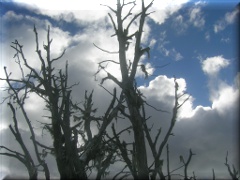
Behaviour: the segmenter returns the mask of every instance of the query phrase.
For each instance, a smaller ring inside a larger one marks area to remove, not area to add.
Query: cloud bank
[[[13,55],[13,51],[9,46],[10,42],[16,39],[23,44],[26,57],[36,69],[40,68],[35,51],[35,43],[33,31],[33,24],[37,25],[41,45],[43,45],[46,38],[46,29],[49,24],[51,27],[51,35],[53,39],[53,43],[52,56],[55,57],[60,54],[63,49],[67,48],[66,54],[58,64],[56,64],[56,68],[64,67],[67,60],[69,64],[69,74],[70,80],[69,84],[73,84],[79,81],[79,86],[74,87],[73,92],[73,98],[80,102],[84,96],[84,91],[94,89],[94,102],[96,107],[99,107],[99,113],[103,113],[111,98],[98,84],[105,74],[101,72],[97,77],[97,82],[94,78],[94,74],[98,68],[97,63],[103,60],[110,59],[117,60],[117,54],[107,54],[101,51],[92,44],[94,43],[104,49],[115,51],[117,50],[116,39],[109,37],[113,34],[113,30],[109,26],[109,20],[106,20],[106,15],[99,11],[95,12],[91,11],[84,13],[77,11],[70,15],[67,11],[61,14],[58,8],[56,11],[48,10],[43,0],[41,4],[36,4],[40,1],[32,1],[28,3],[35,3],[34,8],[42,8],[36,13],[46,14],[55,20],[62,18],[70,22],[77,18],[77,22],[87,21],[91,21],[91,24],[86,23],[84,28],[79,28],[78,33],[72,34],[54,25],[48,20],[14,13],[12,10],[3,15],[3,19],[6,23],[13,24],[7,28],[9,35],[1,44],[3,51],[1,68],[6,65],[9,71],[13,72],[12,77],[18,77],[20,73],[17,66],[14,62]],[[236,159],[238,152],[236,145],[238,137],[236,127],[238,116],[239,83],[239,74],[236,78],[235,84],[228,84],[219,78],[220,71],[228,66],[230,62],[222,56],[217,55],[209,57],[202,61],[202,70],[208,78],[208,83],[209,97],[212,105],[207,107],[200,105],[193,107],[194,97],[189,94],[183,97],[183,99],[190,95],[189,99],[180,110],[177,124],[173,131],[175,135],[169,141],[171,157],[170,167],[173,169],[180,166],[179,155],[187,157],[189,148],[196,154],[191,162],[189,172],[194,171],[197,177],[208,178],[212,176],[211,171],[214,167],[217,178],[226,178],[227,171],[224,165],[226,152],[229,151],[229,161],[236,164]],[[158,128],[162,127],[164,133],[169,125],[174,99],[174,84],[173,77],[168,77],[163,75],[159,75],[151,80],[145,80],[145,85],[140,86],[139,90],[144,93],[145,99],[152,106],[168,111],[169,113],[158,112],[149,106],[146,107],[147,114],[152,117],[148,122],[149,126],[153,125],[152,134],[156,133]],[[37,121],[47,121],[43,118],[44,112],[45,114],[43,101],[31,95],[26,105],[29,114],[36,129],[37,136],[40,141],[51,144],[51,140],[46,136],[42,136],[40,125]],[[2,125],[0,130],[1,142],[10,148],[17,149],[19,148],[14,139],[8,130],[8,126],[11,122],[11,114],[5,104],[1,106],[2,115],[1,120]],[[171,6],[172,2],[159,6],[158,1],[152,9],[158,11],[150,17],[159,24],[164,23],[168,16],[179,10],[186,1],[177,1],[178,6]],[[1,156],[1,174],[15,173],[24,175],[25,169],[19,163],[12,159]],[[205,20],[201,17],[201,12],[199,8],[194,8],[189,13],[190,21],[194,26],[199,27],[204,25]],[[115,75],[119,80],[121,78],[118,66],[110,63],[106,65],[106,70]],[[180,90],[188,92],[188,85],[184,77],[176,77]],[[154,40],[148,39],[151,32],[150,25],[146,23],[145,42],[151,41],[154,46]],[[54,177],[58,177],[56,166],[52,158],[48,159]],[[20,122],[21,130],[25,139],[29,139],[25,127],[24,122]],[[103,85],[111,91],[116,85],[107,80]],[[181,59],[181,54],[178,56],[176,50],[172,49],[172,53],[176,55],[176,60]],[[232,16],[229,14],[225,21],[231,23]],[[139,68],[138,77],[144,78]],[[25,23],[19,23],[17,29],[14,23],[18,21]],[[168,54],[167,50],[162,45],[162,51]],[[60,4],[59,8],[63,8],[67,4]],[[151,69],[152,67],[149,62],[147,68]],[[157,7],[164,7],[161,12]],[[74,9],[79,10],[77,7],[69,7]],[[214,87],[210,84],[215,81]],[[94,8],[96,6],[90,6],[89,9]],[[129,53],[129,59],[133,56]],[[103,9],[104,13],[108,9]],[[181,20],[181,15],[177,17]],[[5,76],[1,72],[1,77]],[[3,98],[6,94],[2,93]],[[1,82],[1,86],[5,85]],[[118,126],[124,126],[124,124]]]

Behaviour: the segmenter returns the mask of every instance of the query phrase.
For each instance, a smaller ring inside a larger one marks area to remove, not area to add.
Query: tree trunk
[[[140,108],[141,104],[139,104],[140,102],[138,101],[139,97],[136,93],[132,87],[130,90],[125,92],[127,103],[129,110],[131,118],[130,120],[132,124],[134,133],[135,148],[136,156],[135,154],[136,159],[137,171],[138,176],[137,179],[149,179],[148,165],[147,162],[147,155],[145,141],[143,126],[143,122],[144,120],[141,115],[140,112]]]
[[[28,170],[29,174],[29,179],[32,180],[36,180],[38,175],[38,173],[36,169],[34,168],[35,169],[29,168],[32,170]]]

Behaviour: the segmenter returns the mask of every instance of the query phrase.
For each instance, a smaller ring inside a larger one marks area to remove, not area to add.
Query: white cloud
[[[197,176],[204,179],[212,176],[211,171],[213,167],[218,178],[230,178],[226,174],[227,170],[225,166],[222,165],[225,161],[226,152],[228,151],[230,156],[228,160],[237,166],[237,161],[235,158],[239,154],[235,147],[237,143],[237,138],[238,136],[234,125],[238,120],[238,104],[239,94],[238,89],[232,86],[222,84],[219,88],[214,91],[219,95],[213,99],[211,107],[205,107],[200,105],[194,108],[192,107],[193,97],[190,97],[190,99],[179,111],[178,120],[173,130],[174,136],[169,141],[172,163],[176,165],[178,163],[179,155],[183,155],[187,156],[187,151],[190,147],[195,154],[197,155],[193,157],[189,171],[194,171]],[[174,88],[173,79],[165,76],[159,76],[151,81],[148,86],[142,86],[139,88],[146,97],[148,103],[160,109],[171,111],[174,99]],[[158,129],[159,125],[166,128],[169,126],[171,115],[162,113],[160,114],[155,111],[150,111],[150,116],[155,120],[149,122],[149,125],[154,122],[154,128]],[[185,79],[177,79],[182,90],[187,90]],[[222,142],[218,142],[220,138]],[[175,166],[171,168],[176,168]]]
[[[216,96],[212,99],[212,103],[211,107],[205,107],[200,105],[194,108],[192,107],[193,97],[190,97],[190,100],[180,109],[177,123],[173,131],[175,135],[169,141],[172,162],[176,165],[179,155],[185,154],[187,156],[186,152],[190,147],[195,154],[197,155],[193,157],[189,171],[195,171],[195,174],[203,179],[211,177],[211,170],[213,167],[218,178],[230,178],[226,174],[227,170],[225,166],[221,166],[225,161],[226,152],[228,151],[230,156],[229,161],[237,166],[237,161],[235,158],[239,154],[236,149],[238,134],[234,127],[238,120],[239,89],[234,84],[232,86],[222,83],[215,90]],[[173,79],[165,76],[159,76],[151,81],[148,86],[140,87],[141,92],[143,92],[146,97],[147,102],[158,108],[165,110],[171,110],[174,94],[173,95],[174,89]],[[156,111],[149,114],[157,121],[150,121],[154,123],[154,128],[159,129],[158,120],[162,127],[167,128],[171,116],[163,113],[159,115]],[[185,79],[178,79],[178,81],[183,90],[187,90]],[[218,142],[220,138],[222,142]]]
[[[181,34],[185,33],[190,26],[192,26],[199,29],[203,29],[203,28],[205,24],[205,18],[201,8],[206,4],[204,3],[195,3],[189,8],[187,8],[188,6],[185,7],[187,12],[184,16],[182,14],[178,14],[173,20],[173,24],[172,24],[174,28],[177,33],[177,34]]]
[[[176,51],[175,47],[174,49],[173,47],[170,52],[170,54],[174,57],[175,61],[179,61],[179,60],[183,59],[183,57],[180,52]]]
[[[212,108],[217,110],[221,115],[225,115],[226,111],[229,112],[230,112],[233,107],[234,104],[238,104],[239,94],[239,89],[236,89],[231,86],[228,85],[224,83],[221,83],[219,86],[219,87],[218,91],[215,91],[216,95],[214,99],[213,100]],[[234,109],[239,109],[236,107],[234,107]]]
[[[205,34],[205,38],[207,41],[211,41],[210,40],[211,37],[209,32],[206,32]]]
[[[206,5],[207,3],[207,2],[203,0],[200,0],[194,3],[196,5]]]
[[[39,26],[46,27],[51,24],[48,20],[44,19],[46,20],[40,20],[37,18],[29,15],[19,14],[21,13],[17,14],[13,11],[12,10],[8,11],[3,15],[2,20],[6,22],[4,23],[21,23],[19,22],[24,21],[27,25],[27,21],[29,23],[37,24]]]
[[[152,39],[149,44],[149,47],[153,47],[156,43],[157,42],[156,39]]]
[[[175,19],[177,24],[177,22],[180,24],[184,23],[183,22],[183,16],[182,15],[178,15]]]
[[[224,56],[215,56],[213,57],[209,57],[202,61],[202,69],[204,73],[210,76],[216,76],[220,70],[228,66],[229,64],[229,60],[228,60],[224,58],[222,57]]]
[[[152,65],[152,64],[148,62],[146,63],[145,63],[142,61],[140,61],[139,64],[144,65],[148,74],[148,76],[149,76],[150,76],[154,73],[155,69]],[[147,80],[148,77],[146,77],[145,73],[143,72],[140,66],[139,65],[139,69],[138,67],[136,74],[136,77],[146,78]]]
[[[190,148],[197,154],[193,159],[190,165],[194,170],[197,176],[201,177],[214,167],[216,172],[221,173],[226,168],[223,166],[226,150],[228,150],[231,156],[236,157],[236,152],[230,147],[234,145],[231,140],[235,137],[231,127],[236,120],[234,116],[235,109],[233,108],[239,95],[236,89],[226,84],[222,84],[213,90],[217,95],[212,98],[212,108],[199,105],[195,109],[193,106],[194,97],[191,97],[180,110],[177,124],[173,131],[176,136],[170,138],[171,166],[175,165],[179,163],[179,154],[185,152]],[[94,47],[93,43],[104,49],[113,51],[117,51],[116,39],[110,37],[113,31],[105,28],[105,21],[103,21],[93,23],[82,30],[82,33],[74,36],[56,27],[51,27],[53,42],[53,57],[60,53],[63,48],[68,47],[65,55],[56,67],[64,67],[65,61],[69,60],[69,84],[80,82],[79,86],[74,88],[73,94],[73,99],[77,101],[81,101],[84,95],[84,91],[94,89],[94,103],[99,109],[100,113],[104,111],[105,106],[110,98],[107,93],[97,86],[101,78],[107,74],[101,72],[98,78],[98,82],[94,81],[93,75],[96,71],[98,62],[108,59],[117,60],[117,55],[105,53]],[[174,83],[173,79],[166,76],[158,76],[147,85],[139,87],[146,97],[146,101],[150,104],[158,108],[171,112],[174,100]],[[31,25],[21,24],[17,28],[9,29],[11,35],[6,44],[0,44],[4,49],[4,58],[9,62],[3,62],[1,66],[6,64],[16,77],[20,75],[16,71],[17,67],[14,65],[13,52],[9,47],[9,42],[15,39],[19,39],[26,50],[26,56],[36,68],[40,68],[35,54],[34,36]],[[205,73],[210,76],[215,75],[223,68],[228,66],[229,61],[220,56],[206,58],[201,65]],[[146,106],[146,111],[151,115],[154,122],[154,128],[162,127],[163,131],[168,127],[170,114],[157,112]],[[29,98],[26,107],[30,115],[36,120],[44,120],[39,110],[44,107],[33,108],[33,104],[44,104],[33,96]],[[165,49],[169,42],[166,41],[166,32],[162,34],[163,49],[167,55],[174,57],[182,57],[178,53],[176,49]],[[51,23],[45,22],[40,25],[38,23],[38,29],[41,49],[46,39],[46,26]],[[20,172],[25,170],[13,160],[9,163],[1,164],[1,168],[7,171],[10,166],[12,171]],[[119,66],[108,63],[106,70],[110,72],[120,79]],[[178,78],[179,91],[187,91],[187,84],[186,80],[182,78]],[[18,16],[10,12],[8,16],[15,20],[27,18],[23,16]],[[9,114],[5,113],[3,115],[4,122],[11,122]],[[1,137],[6,138],[8,134],[5,129],[0,129]],[[148,70],[153,72],[154,68],[147,61],[146,66]],[[105,86],[111,90],[115,85],[111,84],[106,81]],[[56,165],[50,160],[52,171],[56,172]],[[68,15],[65,19],[70,21],[74,16]],[[145,34],[146,42],[148,39],[149,28]],[[156,40],[152,40],[151,46],[155,46]],[[12,147],[17,149],[16,144],[11,143]],[[8,139],[9,143],[16,141],[13,139]],[[130,51],[129,59],[133,58]],[[122,121],[117,126],[124,125]],[[49,140],[45,138],[40,140],[44,141]],[[204,176],[210,177],[210,173]],[[143,58],[141,62],[145,62]],[[162,21],[159,16],[159,21]],[[33,20],[38,22],[38,19]],[[186,97],[188,93],[182,100]]]
[[[92,45],[95,43],[101,47],[108,50],[114,50],[119,48],[116,45],[116,37],[111,38],[112,29],[106,29],[104,23],[98,22],[102,26],[92,23],[91,26],[85,28],[81,34],[73,36],[56,27],[51,26],[51,31],[50,38],[53,38],[51,51],[52,53],[52,59],[58,56],[62,49],[68,47],[65,55],[61,60],[54,64],[56,71],[64,67],[66,61],[68,60],[69,64],[69,85],[80,82],[80,86],[74,87],[73,98],[77,102],[79,102],[83,99],[84,91],[94,89],[95,91],[96,106],[100,112],[105,110],[106,106],[102,106],[102,102],[107,102],[111,97],[102,89],[100,89],[98,85],[102,77],[106,77],[106,73],[100,73],[98,77],[98,82],[94,80],[93,76],[97,69],[97,63],[103,60],[110,59],[117,60],[117,55],[110,55],[99,50]],[[13,73],[11,77],[19,78],[20,73],[16,64],[13,58],[14,52],[10,46],[10,42],[14,41],[14,39],[18,39],[19,43],[24,44],[23,49],[25,53],[25,56],[30,64],[35,68],[40,69],[39,61],[35,51],[35,39],[32,24],[34,23],[24,21],[25,16],[22,16],[24,22],[17,26],[14,26],[8,29],[9,35],[4,42],[1,42],[0,46],[4,53],[1,55],[4,60],[1,64],[1,78],[6,76],[2,73],[3,66],[7,66],[8,71]],[[46,115],[46,111],[44,111],[44,103],[40,99],[30,95],[25,105],[36,132],[38,136],[42,133],[40,125],[37,121],[43,122],[47,119],[41,116]],[[1,113],[1,123],[3,123],[0,130],[1,137],[6,139],[10,142],[15,142],[14,138],[12,139],[6,137],[12,137],[12,135],[6,136],[6,131],[10,130],[5,128],[11,123],[11,112],[7,111],[5,113],[6,108],[6,103],[0,106],[4,112],[4,113]],[[3,171],[5,166],[7,170],[11,167],[11,171],[5,173],[12,173],[13,171],[20,174],[27,171],[18,163],[16,163],[14,159],[10,159],[5,157],[1,164],[1,168]],[[39,36],[39,46],[42,51],[43,58],[45,58],[43,43],[46,43],[46,26],[41,26],[40,20],[37,24],[37,28]],[[112,66],[110,62],[106,69],[120,79],[120,74],[117,67]],[[22,122],[22,115],[18,113],[20,121],[19,126],[20,128],[25,130],[27,128],[26,123]],[[56,172],[56,165],[51,158],[49,166],[52,169],[51,172]],[[13,143],[10,147],[17,150],[19,148],[17,143]],[[113,87],[109,81],[103,84],[107,89],[109,86]],[[40,140],[44,142],[52,138],[42,139]],[[1,144],[9,145],[5,143],[1,140]],[[17,17],[13,17],[14,20],[18,19]],[[7,94],[3,93],[3,97]],[[29,136],[24,138],[29,139]]]
[[[72,0],[68,1],[64,0],[59,1],[57,0],[50,0],[52,1],[44,0],[40,1],[34,0],[33,1],[29,0],[15,0],[13,1],[19,4],[19,5],[29,9],[33,11],[38,14],[48,15],[49,16],[54,19],[58,20],[62,19],[68,22],[74,20],[78,23],[80,24],[84,22],[90,22],[95,21],[101,19],[107,15],[107,11],[110,10],[105,6],[100,5],[102,4],[106,4],[115,7],[115,2],[110,0],[105,0],[97,1],[93,0],[85,1]]]
[[[181,34],[185,32],[189,25],[182,15],[180,13],[173,21],[173,26],[177,33],[177,34]]]
[[[202,16],[201,8],[200,7],[196,7],[191,9],[190,8],[189,14],[189,18],[190,16],[189,22],[193,24],[193,26],[200,28],[202,28],[205,24],[205,20]]]
[[[183,57],[180,52],[176,51],[176,49],[174,48],[169,49],[167,48],[162,44],[159,45],[159,46],[161,53],[165,56],[170,57],[176,61],[178,61],[182,59],[183,59]]]
[[[228,37],[226,38],[221,38],[221,42],[228,43],[232,40]]]
[[[176,48],[171,48],[167,47],[165,47],[171,43],[165,39],[167,39],[167,35],[166,31],[164,31],[160,33],[158,41],[158,47],[161,53],[165,56],[170,57],[176,61],[178,61],[182,59],[183,58],[182,54],[175,49]]]
[[[228,24],[230,24],[234,23],[235,20],[238,13],[238,10],[235,10],[231,12],[227,12],[225,15],[225,19]]]
[[[14,2],[22,3],[37,7],[41,9],[56,10],[102,10],[107,8],[99,5],[102,3],[102,4],[115,5],[115,2],[114,2],[110,0],[104,0],[98,1],[98,3],[97,4],[95,0],[82,1],[84,0],[67,0],[69,1],[63,0],[50,0],[52,1],[44,0],[39,1],[37,0],[14,0]]]
[[[216,22],[213,27],[214,28],[214,32],[217,33],[223,30],[228,26],[234,23],[238,13],[238,9],[236,9],[231,12],[227,12],[224,17]]]
[[[72,19],[73,15],[76,19],[85,21],[89,21],[101,19],[101,18],[106,16],[106,11],[110,10],[105,6],[101,5],[108,5],[114,9],[116,6],[116,2],[111,0],[104,0],[98,1],[92,0],[84,1],[72,0],[68,1],[64,0],[60,1],[56,0],[50,0],[52,1],[44,0],[40,1],[34,0],[15,0],[15,2],[22,3],[25,7],[26,5],[30,8],[39,9],[40,14],[46,14],[57,19],[61,17],[68,19]],[[168,17],[181,8],[183,4],[187,3],[189,0],[170,0],[166,1],[155,1],[150,11],[157,11],[152,13],[150,17],[156,22],[160,24],[164,22]],[[134,10],[135,11],[140,10],[141,6],[140,0]],[[144,0],[146,5],[150,3],[150,0]],[[79,12],[82,10],[86,10],[84,13]],[[98,13],[95,12],[98,11]]]
[[[23,19],[23,15],[18,15],[13,11],[9,11],[5,13],[2,18],[4,19],[2,20],[9,21],[14,20],[15,21],[19,21]]]
[[[221,79],[220,79],[218,75],[221,69],[223,69],[227,67],[230,63],[230,61],[224,58],[222,57],[224,56],[216,56],[212,57],[209,57],[204,60],[201,62],[203,71],[208,77],[209,78],[208,81],[207,85],[208,85],[210,95],[209,95],[211,103],[212,102],[219,98],[219,94],[218,93],[220,90],[220,85],[224,84],[223,83]]]
[[[188,2],[190,1],[188,0],[168,0],[164,1],[154,1],[150,9],[149,8],[149,12],[154,12],[147,16],[157,23],[160,24],[164,23],[167,18],[168,18],[180,9],[182,8],[182,6]],[[137,3],[136,9],[138,12],[141,8],[141,2],[139,1],[135,2]],[[146,6],[153,0],[144,0],[145,6]]]
[[[220,31],[224,30],[226,26],[224,22],[222,21],[218,21],[214,26],[214,32],[217,33]]]
[[[166,76],[162,75],[155,78],[154,80],[150,81],[148,86],[140,86],[139,88],[146,98],[147,101],[157,101],[159,105],[156,105],[159,107],[170,112],[171,113],[173,105],[174,105],[174,91],[175,93],[174,84],[174,78],[169,78]],[[179,112],[179,114],[178,118],[188,117],[192,115],[188,113],[192,110],[192,103],[193,99],[191,96],[189,100],[184,104]],[[185,79],[181,78],[177,79],[177,81],[179,87],[179,92],[178,90],[179,95],[186,91],[186,83]],[[186,94],[180,98],[179,103],[180,104],[190,95]]]
[[[237,87],[240,91],[240,73],[238,71],[236,78],[235,77],[234,81],[236,85],[236,89]]]

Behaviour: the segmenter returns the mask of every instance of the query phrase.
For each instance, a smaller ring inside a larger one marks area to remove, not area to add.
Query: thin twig
[[[111,54],[118,54],[120,52],[116,51],[118,52],[111,52],[103,49],[98,46],[94,43],[93,44],[94,46],[104,52]]]

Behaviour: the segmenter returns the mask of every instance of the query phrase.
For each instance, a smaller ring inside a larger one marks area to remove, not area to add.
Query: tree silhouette
[[[125,27],[124,24],[132,14],[132,10],[136,5],[135,1],[126,3],[119,0],[117,2],[117,9],[107,6],[116,17],[115,22],[113,17],[110,13],[108,14],[111,20],[115,32],[113,36],[117,37],[119,48],[119,59],[118,63],[121,69],[122,81],[119,80],[111,74],[107,72],[107,76],[102,81],[102,85],[105,80],[111,80],[120,87],[125,98],[126,103],[125,103],[128,110],[128,114],[124,113],[125,118],[128,118],[132,126],[134,135],[134,142],[132,145],[133,153],[131,154],[132,158],[128,160],[125,144],[118,142],[116,143],[120,150],[121,150],[122,156],[131,172],[134,179],[149,179],[149,175],[151,171],[151,178],[156,179],[158,174],[161,179],[165,179],[161,168],[163,164],[162,160],[160,160],[163,150],[170,136],[176,121],[178,109],[189,99],[187,97],[182,104],[179,104],[179,99],[186,93],[179,94],[178,89],[178,83],[174,79],[175,87],[175,104],[172,113],[171,123],[162,143],[157,147],[158,138],[161,132],[160,129],[154,141],[152,139],[146,121],[148,119],[145,114],[145,105],[148,105],[143,98],[143,95],[137,87],[135,78],[138,66],[141,66],[142,71],[145,73],[145,77],[149,77],[144,64],[139,64],[140,59],[146,52],[150,59],[150,48],[148,47],[142,48],[142,35],[144,31],[144,23],[147,16],[151,14],[147,11],[152,5],[153,1],[147,5],[142,0],[141,8],[141,12],[133,16],[129,21]],[[146,140],[147,140],[154,158],[154,169],[148,168],[146,144]],[[135,40],[134,52],[132,52],[134,56],[133,60],[127,63],[127,57],[126,52],[128,49],[129,41],[133,39]],[[137,31],[130,33],[130,29],[134,21],[139,21]],[[129,11],[124,17],[122,13],[125,6],[132,6]],[[102,65],[98,68],[105,69]]]
[[[5,100],[9,100],[8,104],[13,114],[14,130],[11,124],[9,127],[23,151],[23,154],[12,150],[4,146],[0,147],[6,151],[0,154],[16,158],[26,166],[28,170],[30,179],[37,179],[37,173],[40,169],[39,166],[43,167],[46,179],[50,179],[48,167],[44,159],[47,154],[53,154],[56,160],[58,170],[62,179],[66,178],[75,179],[87,179],[86,171],[98,166],[96,165],[89,167],[89,161],[97,161],[100,157],[103,164],[105,163],[104,167],[99,168],[98,176],[102,176],[111,161],[114,157],[115,150],[107,144],[103,142],[105,131],[108,125],[117,114],[120,103],[115,104],[116,99],[116,95],[114,95],[105,115],[102,117],[94,117],[95,110],[92,101],[93,91],[89,96],[86,90],[85,95],[85,103],[82,107],[72,101],[71,96],[72,87],[77,84],[68,86],[68,65],[66,62],[65,73],[61,69],[57,72],[54,67],[54,62],[58,61],[64,54],[65,49],[60,56],[52,59],[50,50],[52,41],[50,38],[50,27],[48,28],[47,37],[47,45],[42,45],[47,55],[46,59],[43,58],[39,47],[38,38],[38,33],[34,26],[34,31],[36,39],[36,52],[41,63],[41,70],[34,69],[28,62],[24,55],[23,46],[16,40],[11,47],[16,51],[15,57],[17,58],[17,62],[21,71],[22,77],[18,79],[11,78],[11,73],[8,73],[6,67],[4,68],[6,77],[0,79],[6,81],[8,85],[7,89],[8,95]],[[24,106],[26,98],[33,93],[42,98],[45,102],[46,108],[50,112],[49,123],[43,123],[43,128],[49,132],[54,142],[51,147],[45,145],[39,142],[35,137],[33,127]],[[30,138],[34,146],[35,152],[38,161],[38,165],[33,160],[21,136],[18,125],[18,120],[15,111],[18,106],[21,110],[25,121],[27,122],[30,133]],[[96,121],[99,125],[99,133],[93,137],[90,127],[91,121]],[[84,141],[79,148],[79,136]],[[27,71],[23,71],[22,64],[27,68]],[[19,88],[16,88],[15,83],[19,84]],[[116,94],[116,89],[113,93]],[[100,149],[104,150],[102,153]]]
[[[192,177],[188,173],[188,168],[193,155],[195,155],[190,148],[187,160],[181,155],[180,158],[182,165],[175,169],[170,170],[170,150],[168,144],[170,137],[174,136],[173,130],[177,120],[179,110],[190,97],[184,92],[179,90],[179,86],[176,77],[173,78],[174,90],[174,102],[171,113],[156,107],[151,106],[145,99],[143,94],[137,86],[136,74],[139,67],[147,79],[149,75],[145,64],[139,61],[146,56],[150,59],[151,52],[149,47],[143,47],[142,39],[144,31],[144,25],[146,18],[153,12],[148,12],[154,2],[152,0],[147,6],[143,0],[141,2],[141,11],[135,14],[131,13],[136,5],[136,1],[127,2],[118,0],[116,8],[105,5],[112,11],[108,15],[112,24],[114,32],[111,38],[117,38],[118,44],[118,52],[112,52],[104,49],[94,44],[95,47],[106,53],[113,54],[118,54],[118,60],[104,60],[99,63],[99,67],[95,75],[96,76],[101,72],[105,72],[106,76],[101,79],[100,86],[110,94],[111,100],[105,111],[102,115],[97,115],[97,109],[94,105],[93,99],[94,91],[89,92],[85,90],[83,103],[76,103],[72,98],[73,87],[79,84],[75,84],[69,85],[68,66],[67,61],[64,69],[57,70],[55,67],[56,63],[65,55],[65,49],[58,57],[53,58],[51,53],[52,43],[50,36],[50,27],[48,27],[46,44],[41,48],[39,45],[38,33],[35,25],[33,30],[35,35],[36,51],[41,68],[37,69],[30,65],[28,60],[25,56],[23,46],[16,40],[11,44],[16,53],[14,57],[21,73],[21,78],[12,78],[6,67],[4,67],[5,77],[0,79],[6,81],[7,85],[6,88],[8,95],[5,99],[12,113],[12,123],[9,128],[23,152],[15,151],[3,145],[0,146],[1,150],[0,155],[3,155],[15,158],[25,165],[28,171],[30,179],[37,179],[39,171],[44,171],[46,179],[51,179],[50,174],[46,160],[51,154],[55,159],[61,179],[88,179],[92,172],[96,171],[96,179],[106,178],[112,165],[120,161],[123,165],[122,169],[111,177],[113,179],[122,179],[126,178],[143,179],[170,179],[176,170],[183,169],[183,174],[178,174],[185,179],[196,179],[194,172]],[[49,113],[48,117],[48,122],[42,122],[42,129],[47,131],[51,137],[53,142],[50,146],[45,144],[36,137],[32,123],[25,106],[26,99],[33,94],[36,95],[44,100],[46,109]],[[170,114],[170,123],[164,134],[160,126],[155,136],[152,135],[152,129],[147,123],[150,118],[146,114],[146,105],[157,111]],[[29,132],[29,137],[34,148],[34,156],[30,151],[21,135],[21,131],[17,124],[21,121],[26,121]],[[120,67],[121,79],[119,79],[105,69],[105,63],[112,63],[116,64]],[[127,119],[131,125],[120,130],[116,129],[116,125],[113,121],[122,118]],[[226,156],[225,164],[232,179],[237,179],[238,172],[233,165],[231,170]],[[133,132],[133,142],[127,142],[121,139],[123,132]],[[112,81],[119,89],[109,90],[103,86],[106,80]],[[127,52],[133,53],[133,59],[128,61]],[[138,24],[137,31],[131,32],[133,24]],[[16,109],[20,109],[23,119],[19,118]],[[166,147],[167,155],[165,163],[163,153]],[[123,14],[125,7],[129,7],[127,13]],[[130,43],[134,44],[134,49],[129,48]],[[167,172],[162,171],[165,165],[167,168]],[[42,50],[46,53],[46,58],[43,57]],[[148,157],[148,151],[147,146],[152,157]],[[215,179],[215,173],[213,169],[213,179]],[[149,164],[151,158],[153,158],[152,164]],[[93,124],[96,128],[93,133]],[[163,137],[161,141],[160,135]]]

